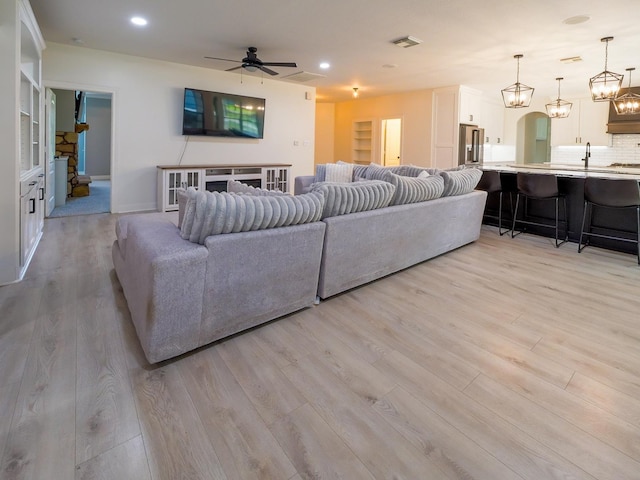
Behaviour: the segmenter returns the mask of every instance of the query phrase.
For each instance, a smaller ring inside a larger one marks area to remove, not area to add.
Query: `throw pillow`
[[[366,178],[370,180],[374,180],[391,181],[391,173],[392,173],[391,169],[383,167],[375,163],[371,163],[366,171]]]
[[[374,181],[365,180],[352,183],[336,183],[324,182],[312,184],[311,191],[323,194],[325,201],[322,217],[323,218],[376,209],[388,206],[392,198],[396,188],[391,184],[387,182],[374,180]]]
[[[462,169],[458,169],[442,171],[437,172],[444,180],[444,191],[442,196],[453,196],[466,194],[474,190],[482,176],[482,170],[475,168],[464,168]]]
[[[203,244],[207,236],[219,234],[241,232],[314,222],[319,220],[323,210],[324,202],[324,195],[314,192],[295,196],[289,195],[267,196],[238,195],[233,193],[200,191],[191,188],[187,190],[188,199],[181,228],[181,237],[195,243]]]
[[[339,183],[349,183],[352,181],[353,173],[353,164],[341,163],[334,164],[327,164],[326,167],[325,178],[324,180],[328,182]]]

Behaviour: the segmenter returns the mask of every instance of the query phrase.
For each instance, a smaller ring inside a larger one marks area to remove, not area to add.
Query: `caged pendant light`
[[[631,87],[631,72],[636,68],[628,68],[625,70],[629,72],[629,87],[627,93],[618,96],[614,101],[615,109],[618,115],[631,115],[640,114],[640,95],[632,92]]]
[[[517,61],[517,72],[516,83],[507,87],[501,91],[505,108],[524,108],[529,106],[531,101],[534,90],[535,89],[519,82],[519,64],[520,60],[523,56],[523,54],[518,54],[513,56]]]
[[[550,118],[565,118],[569,116],[572,107],[572,103],[564,100],[561,100],[560,95],[560,83],[563,77],[557,77],[556,79],[558,82],[558,96],[556,100],[551,103],[545,105],[547,113]]]
[[[613,40],[613,37],[603,37],[600,42],[605,42],[605,70],[590,79],[589,84],[592,96],[592,100],[596,102],[603,101],[611,101],[615,99],[621,87],[623,75],[618,74],[607,70],[608,54],[608,43]]]

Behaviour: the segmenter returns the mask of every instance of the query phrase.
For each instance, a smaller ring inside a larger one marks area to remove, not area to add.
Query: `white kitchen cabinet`
[[[504,104],[487,100],[486,100],[483,102],[484,112],[483,118],[484,122],[480,126],[485,128],[485,136],[484,143],[494,145],[500,144],[504,143]]]
[[[42,223],[38,215],[40,174],[43,174],[43,106],[41,60],[41,53],[45,46],[43,38],[28,0],[5,0],[0,3],[1,32],[0,53],[0,120],[0,142],[6,155],[0,163],[0,202],[3,206],[2,221],[3,229],[0,233],[0,285],[22,280],[42,234]],[[33,210],[32,214],[26,213]]]
[[[608,118],[609,107],[608,102],[594,102],[589,98],[585,99],[580,99],[570,100],[573,104],[569,117],[565,118],[555,118],[551,119],[551,146],[561,146],[584,145],[588,142],[593,146],[611,146],[611,135],[606,133]]]
[[[44,194],[44,173],[36,173],[28,176],[20,182],[20,264],[23,268],[27,266],[33,254],[42,234],[44,218],[45,199]]]
[[[484,100],[481,92],[464,86],[459,86],[459,113],[458,117],[459,123],[477,125],[484,128],[486,122],[484,116]]]
[[[459,124],[458,106],[459,98],[459,87],[444,87],[446,88],[434,89],[432,96],[432,140],[431,163],[432,168],[447,169],[452,168],[458,164],[457,156],[458,146]]]

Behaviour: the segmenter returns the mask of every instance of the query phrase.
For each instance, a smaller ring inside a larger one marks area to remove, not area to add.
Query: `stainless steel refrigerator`
[[[460,124],[459,141],[459,165],[482,165],[483,161],[484,129],[476,125]]]

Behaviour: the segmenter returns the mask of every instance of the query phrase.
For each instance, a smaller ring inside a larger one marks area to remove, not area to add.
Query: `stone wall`
[[[68,157],[67,186],[67,196],[78,197],[89,195],[88,185],[80,183],[78,172],[78,133],[74,132],[68,132],[56,131],[56,156],[64,156]]]

